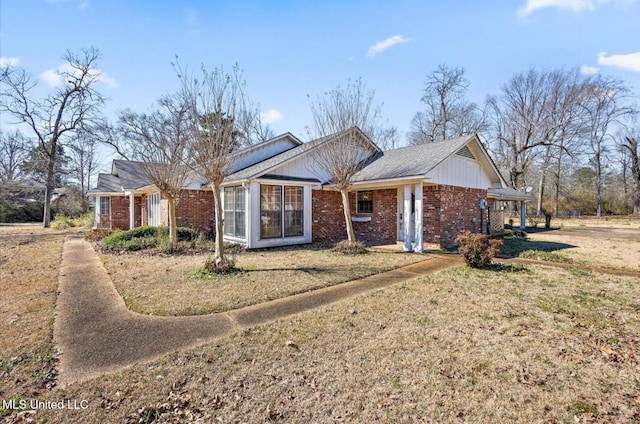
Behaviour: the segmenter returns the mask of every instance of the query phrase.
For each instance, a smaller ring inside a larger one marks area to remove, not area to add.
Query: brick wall
[[[121,229],[125,230],[129,229],[130,225],[129,216],[129,196],[111,196],[111,228],[116,229]]]
[[[441,185],[439,186],[425,186],[423,192],[424,219],[423,223],[425,243],[434,243],[443,247],[451,246],[459,233],[465,230],[480,232],[480,218],[479,199],[486,196],[486,190],[451,186]],[[471,221],[474,217],[476,222]]]
[[[369,245],[390,244],[395,243],[396,239],[397,211],[397,193],[395,189],[373,190],[373,214],[364,216],[371,216],[371,220],[367,222],[353,222],[354,231],[356,235],[356,239]],[[329,241],[334,242],[346,239],[346,227],[342,204],[341,196],[339,192],[328,190],[312,190],[312,228],[314,241]],[[356,207],[356,193],[350,193],[350,204],[352,215],[355,215]]]
[[[213,192],[210,190],[183,190],[176,206],[176,219],[179,226],[191,227],[211,236],[214,235],[214,203]]]

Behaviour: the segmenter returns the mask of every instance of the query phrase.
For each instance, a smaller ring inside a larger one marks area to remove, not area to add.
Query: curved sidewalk
[[[183,317],[161,317],[142,315],[131,312],[115,289],[104,267],[90,244],[80,238],[69,238],[65,241],[62,258],[54,330],[54,342],[61,351],[59,371],[59,381],[64,384],[88,378],[178,349],[199,344],[235,331],[315,308],[368,291],[380,288],[462,263],[458,255],[440,255],[430,256],[424,261],[391,271],[357,280],[219,314]]]

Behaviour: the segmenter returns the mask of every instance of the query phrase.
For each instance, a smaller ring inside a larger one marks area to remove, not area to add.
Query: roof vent
[[[472,159],[476,159],[472,152],[471,152],[467,146],[465,146],[455,153],[457,155],[465,157]]]

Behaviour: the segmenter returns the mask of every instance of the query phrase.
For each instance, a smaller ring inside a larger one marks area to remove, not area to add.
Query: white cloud
[[[197,23],[198,19],[198,11],[194,8],[190,7],[186,7],[184,10],[185,18],[186,18],[186,22],[188,26],[192,26]]]
[[[19,58],[11,57],[0,57],[0,68],[17,66],[19,64],[20,60]]]
[[[47,84],[54,87],[58,85],[62,82],[61,79],[59,72],[53,69],[48,69],[40,74],[40,79]]]
[[[580,73],[584,75],[594,75],[598,73],[599,73],[599,68],[585,65],[582,65],[580,68]]]
[[[268,111],[261,113],[260,118],[263,124],[270,124],[274,122],[281,121],[284,117],[284,115],[279,111],[275,109],[269,109]]]
[[[633,3],[639,0],[527,0],[524,6],[519,9],[519,15],[524,16],[528,15],[538,10],[548,8],[556,8],[562,10],[568,10],[576,13],[584,11],[594,11],[599,4],[608,3],[616,3],[623,6]]]
[[[383,41],[378,42],[371,46],[368,51],[367,57],[373,57],[377,54],[397,44],[402,43],[410,42],[412,40],[399,35],[394,36],[390,37]]]
[[[640,51],[634,53],[611,55],[607,56],[607,52],[602,52],[598,53],[598,64],[605,66],[612,66],[624,69],[632,70],[636,72],[640,72]]]
[[[50,69],[46,70],[40,74],[40,79],[47,84],[54,87],[63,83],[61,74],[66,73],[73,75],[78,73],[79,71],[68,64],[62,64],[56,69]],[[118,86],[117,81],[106,73],[98,69],[92,69],[90,72],[92,76],[96,77],[98,81],[104,84],[109,88],[117,88]]]

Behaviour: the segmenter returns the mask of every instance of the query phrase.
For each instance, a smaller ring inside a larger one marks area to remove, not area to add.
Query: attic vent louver
[[[460,156],[466,157],[471,159],[475,159],[475,157],[472,152],[471,152],[467,146],[465,146],[459,150],[459,151],[455,153]]]

